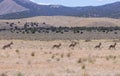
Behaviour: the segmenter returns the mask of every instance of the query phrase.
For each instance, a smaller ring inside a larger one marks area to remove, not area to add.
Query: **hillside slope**
[[[19,20],[21,23],[22,24],[18,26],[20,26],[24,24],[26,22],[32,22],[43,23],[44,22],[49,25],[58,26],[65,26],[69,27],[73,26],[71,27],[78,26],[120,26],[120,19],[105,18],[88,18],[76,17],[72,17],[68,16],[70,17],[66,16],[38,16],[40,17],[25,18],[21,19],[7,20],[0,20],[0,23],[5,22],[11,22],[18,23]]]
[[[78,7],[68,7],[60,5],[39,5],[29,0],[0,0],[0,19],[12,19],[25,18],[29,17],[42,16],[56,16],[60,15],[61,16],[70,16],[85,17],[105,17],[116,18],[120,18],[120,2],[117,2],[113,3],[100,6],[94,6]]]

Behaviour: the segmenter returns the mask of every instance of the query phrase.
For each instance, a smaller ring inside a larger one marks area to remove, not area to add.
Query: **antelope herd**
[[[10,42],[10,43],[3,46],[2,49],[4,50],[8,48],[12,49],[12,47],[11,47],[13,44],[13,42]],[[78,43],[79,42],[74,42],[76,41],[72,42],[71,43],[68,47],[70,48],[74,48]],[[58,49],[63,45],[60,43],[58,44],[56,44],[52,46],[52,49],[57,48]],[[110,45],[108,49],[116,49],[117,43],[115,42],[114,44]],[[102,44],[101,42],[93,48],[98,49],[96,48],[100,49],[102,45]]]
[[[73,48],[79,43],[77,42],[73,41],[75,42],[71,42],[71,45],[70,43],[69,48]],[[115,42],[114,44],[110,45],[108,49],[110,50],[111,49],[116,49],[116,47],[117,43]],[[62,45],[60,42],[59,44],[53,45],[52,48],[58,48],[59,49]],[[102,45],[102,44],[101,42],[93,48],[98,49],[96,48],[100,49]]]
[[[69,46],[69,48],[73,48],[79,43],[77,42],[72,42]],[[116,42],[112,45],[110,45],[108,49],[116,49],[117,42],[116,44]],[[58,48],[58,49],[63,45],[60,43],[56,45],[51,46],[53,47],[51,48]],[[96,48],[100,49],[102,45],[101,41],[99,44],[94,47],[94,48],[98,49]]]

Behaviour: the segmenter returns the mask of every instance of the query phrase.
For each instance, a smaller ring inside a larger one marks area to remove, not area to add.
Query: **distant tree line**
[[[11,31],[13,33],[21,33],[26,34],[24,33],[28,34],[32,33],[33,34],[37,32],[38,33],[50,33],[48,32],[61,33],[62,34],[66,32],[81,33],[82,35],[84,31],[91,32],[106,32],[106,33],[114,31],[120,31],[120,27],[26,27],[26,26],[21,28],[20,26],[20,28],[16,26],[14,28],[6,29],[0,29],[0,31]]]
[[[47,26],[49,27],[43,26],[39,26],[39,23],[32,22],[28,23],[27,22],[23,25],[25,26],[19,27],[17,26],[13,23],[7,23],[5,24],[9,24],[10,28],[5,29],[7,28],[1,28],[0,31],[9,31],[13,33],[19,33],[28,34],[43,33],[51,33],[49,32],[57,33],[61,33],[62,34],[68,32],[78,33],[83,34],[85,31],[90,32],[102,32],[106,33],[114,31],[120,31],[120,27],[116,26],[106,27],[102,26],[98,27],[84,27],[86,26],[80,27],[59,27]],[[46,25],[45,21],[44,23],[43,21],[43,25]],[[117,34],[117,32],[114,33]],[[19,21],[18,23],[20,23]]]

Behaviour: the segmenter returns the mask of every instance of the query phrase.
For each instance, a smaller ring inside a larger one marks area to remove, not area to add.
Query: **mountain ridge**
[[[0,15],[2,15],[12,13],[25,11],[28,10],[28,9],[22,6],[17,4],[12,0],[5,0],[1,2],[0,7],[0,12],[1,10]],[[6,9],[6,10],[5,11],[5,9]]]
[[[68,7],[64,6],[60,5],[62,6],[52,5],[40,5],[33,2],[29,0],[9,0],[8,3],[9,5],[10,3],[12,4],[8,6],[10,7],[14,6],[13,5],[12,1],[13,2],[16,3],[16,7],[12,8],[11,10],[9,7],[9,10],[10,12],[13,8],[15,10],[15,12],[11,12],[9,13],[8,11],[8,13],[4,11],[8,10],[8,9],[4,7],[8,7],[6,6],[2,7],[1,5],[3,5],[1,4],[7,0],[0,0],[0,7],[3,8],[4,8],[6,9],[2,9],[2,11],[0,11],[0,19],[14,19],[25,18],[37,16],[59,16],[57,15],[64,16],[70,16],[85,17],[103,17],[116,18],[120,18],[120,1],[118,1],[114,3],[98,6],[93,6],[77,7]],[[17,9],[19,11],[16,11]]]

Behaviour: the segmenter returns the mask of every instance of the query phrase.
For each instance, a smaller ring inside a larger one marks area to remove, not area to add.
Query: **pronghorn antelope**
[[[13,42],[11,42],[8,44],[3,46],[2,49],[10,48],[11,50],[11,45],[13,45]]]
[[[75,47],[77,44],[77,42],[73,42],[69,45],[69,49],[71,47]]]
[[[113,48],[114,50],[117,44],[116,41],[114,44],[109,46],[109,49],[112,49]]]
[[[56,44],[55,46],[54,44],[52,48],[60,48],[61,47],[61,43],[57,44],[59,45]]]
[[[99,44],[94,47],[96,48],[100,48],[102,44],[100,42]]]

